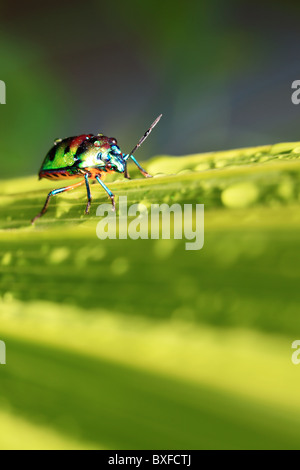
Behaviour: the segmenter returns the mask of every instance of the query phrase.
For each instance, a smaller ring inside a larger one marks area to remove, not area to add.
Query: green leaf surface
[[[291,344],[300,334],[299,304],[300,142],[178,157],[158,156],[145,163],[145,168],[155,177],[143,180],[135,167],[130,168],[132,180],[128,181],[119,176],[108,179],[107,184],[116,196],[118,214],[118,196],[128,196],[128,203],[157,204],[205,204],[205,241],[202,251],[186,251],[185,240],[98,240],[96,233],[98,204],[109,201],[99,185],[92,185],[93,201],[90,217],[84,215],[86,199],[84,187],[53,198],[46,215],[33,226],[29,222],[40,210],[53,184],[50,180],[38,182],[36,177],[0,181],[0,339],[5,341],[7,349],[7,365],[0,365],[0,448],[106,448],[113,449],[300,448],[296,431],[300,423],[298,391],[300,385],[299,366],[293,365]]]

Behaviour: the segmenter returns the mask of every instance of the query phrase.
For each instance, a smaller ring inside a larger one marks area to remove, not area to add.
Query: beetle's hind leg
[[[43,216],[46,212],[48,208],[51,197],[57,194],[71,190],[85,183],[82,181],[80,182],[66,187],[53,190],[48,194],[46,201],[43,208],[41,212],[34,217],[31,221],[31,224],[34,224],[36,220]]]
[[[85,181],[87,192],[87,198],[88,200],[85,212],[85,214],[89,214],[91,204],[92,200],[91,191],[90,192],[90,187],[88,179],[89,178],[88,174],[85,174]]]

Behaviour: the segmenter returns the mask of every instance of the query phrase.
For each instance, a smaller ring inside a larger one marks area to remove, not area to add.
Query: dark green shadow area
[[[99,360],[62,350],[26,343],[10,338],[5,338],[7,346],[7,365],[0,370],[0,403],[3,408],[9,403],[9,410],[32,422],[44,425],[66,435],[92,443],[95,448],[105,446],[111,449],[176,449],[281,448],[299,448],[299,438],[294,431],[296,423],[281,411],[203,386],[199,386],[128,367],[103,360]]]

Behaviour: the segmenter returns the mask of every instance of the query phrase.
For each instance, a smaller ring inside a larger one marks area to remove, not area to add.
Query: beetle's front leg
[[[140,171],[143,175],[143,176],[147,178],[152,177],[152,175],[151,175],[143,168],[141,166],[135,158],[131,155],[128,157],[131,158],[134,163],[136,164]],[[130,177],[127,166],[127,160],[126,163],[124,175],[126,179],[127,178],[130,179]]]
[[[111,199],[112,205],[112,210],[115,211],[115,202],[114,195],[105,184],[104,184],[99,176],[96,176],[96,179],[103,188],[108,194]]]

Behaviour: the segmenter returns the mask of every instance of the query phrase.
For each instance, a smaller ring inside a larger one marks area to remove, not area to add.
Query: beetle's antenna
[[[153,129],[157,124],[161,118],[162,116],[162,114],[160,114],[141,138],[138,143],[129,154],[125,155],[124,159],[126,163],[125,168],[125,177],[129,179],[129,175],[127,169],[127,162],[128,158],[131,158],[134,152],[139,148],[149,135]],[[132,158],[135,163],[136,163],[135,159]]]
[[[160,114],[152,124],[150,127],[142,137],[139,141],[138,143],[129,154],[127,158],[131,156],[129,155],[133,155],[133,153],[139,148],[149,135],[153,129],[157,124],[161,118],[162,116],[162,114]]]

